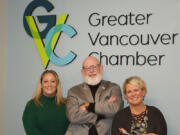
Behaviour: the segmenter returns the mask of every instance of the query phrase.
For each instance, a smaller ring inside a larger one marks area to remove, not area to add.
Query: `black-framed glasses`
[[[93,65],[86,67],[83,66],[83,70],[88,71],[93,70],[91,69],[96,70],[100,67],[100,64],[96,64],[98,65]]]

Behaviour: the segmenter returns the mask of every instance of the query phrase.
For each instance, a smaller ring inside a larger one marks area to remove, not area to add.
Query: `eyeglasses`
[[[83,70],[88,71],[92,70],[90,69],[97,70],[99,68],[100,64],[96,64],[98,65],[92,65],[87,67],[83,67]]]

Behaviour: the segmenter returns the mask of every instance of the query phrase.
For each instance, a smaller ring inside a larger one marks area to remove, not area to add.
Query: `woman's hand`
[[[129,133],[123,128],[119,128],[119,130],[121,133],[129,135]]]
[[[119,130],[121,133],[129,135],[129,133],[123,128],[119,128]],[[145,134],[139,134],[142,135],[157,135],[159,134],[152,133],[149,133]]]
[[[157,135],[159,134],[152,133],[149,133],[145,134],[139,134],[142,135]]]

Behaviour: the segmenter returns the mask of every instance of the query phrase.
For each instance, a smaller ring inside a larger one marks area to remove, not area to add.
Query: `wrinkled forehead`
[[[87,57],[89,58],[85,59],[82,66],[85,67],[91,66],[94,65],[101,64],[98,62],[100,61],[93,57]]]

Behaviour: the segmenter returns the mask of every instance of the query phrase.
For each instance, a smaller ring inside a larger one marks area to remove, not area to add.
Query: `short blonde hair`
[[[33,98],[36,104],[40,106],[44,106],[43,105],[39,100],[42,93],[42,82],[43,78],[45,75],[45,74],[49,73],[53,75],[56,79],[57,85],[57,89],[55,97],[56,97],[56,104],[58,105],[62,105],[60,104],[65,103],[65,99],[61,96],[61,85],[60,80],[57,73],[53,70],[45,70],[41,75],[41,76],[36,89],[35,96]]]
[[[127,78],[124,83],[123,86],[123,92],[125,96],[126,94],[126,85],[129,84],[135,85],[139,87],[140,89],[145,91],[145,96],[147,92],[146,85],[146,84],[140,77],[136,76],[132,76],[132,77]]]

